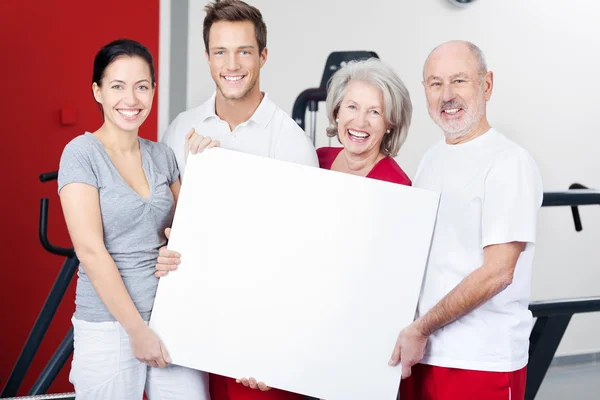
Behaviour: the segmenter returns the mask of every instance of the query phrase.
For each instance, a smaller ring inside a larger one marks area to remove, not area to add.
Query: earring
[[[388,134],[391,132],[390,129],[387,129],[386,132]]]
[[[334,121],[337,123],[339,123],[339,118],[338,118]]]

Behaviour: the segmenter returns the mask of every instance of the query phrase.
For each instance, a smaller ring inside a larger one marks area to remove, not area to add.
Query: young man
[[[543,195],[541,178],[535,163],[528,152],[491,127],[486,118],[486,104],[492,95],[493,75],[487,68],[481,50],[470,42],[455,41],[441,44],[428,57],[423,70],[423,82],[430,116],[443,131],[446,138],[428,150],[419,166],[413,186],[441,192],[441,200],[424,283],[418,308],[417,319],[400,333],[390,361],[391,366],[401,361],[403,381],[400,388],[402,400],[424,399],[437,400],[515,400],[524,398],[532,316],[528,309],[537,217]]]
[[[268,95],[260,91],[260,71],[267,59],[268,51],[266,47],[266,27],[259,10],[239,0],[224,0],[207,5],[203,31],[207,59],[216,88],[214,95],[202,105],[182,113],[171,123],[162,140],[173,149],[182,175],[185,169],[185,157],[187,153],[186,138],[193,128],[195,132],[192,142],[194,152],[205,147],[212,141],[219,141],[222,148],[318,167],[318,161],[314,147],[305,133],[289,116],[269,99]]]
[[[260,71],[267,59],[268,51],[266,47],[266,26],[259,10],[239,0],[223,0],[207,5],[203,31],[207,59],[216,88],[215,94],[201,106],[182,113],[172,122],[162,140],[174,150],[180,172],[183,177],[188,150],[197,153],[218,143],[223,148],[316,167],[319,165],[315,149],[304,131],[282,110],[273,103],[260,89]],[[213,375],[210,380],[211,400],[301,400],[303,396],[269,388],[253,379],[244,379],[239,384],[236,380]],[[176,254],[165,248],[161,249],[157,267],[157,276],[163,276],[174,267]]]

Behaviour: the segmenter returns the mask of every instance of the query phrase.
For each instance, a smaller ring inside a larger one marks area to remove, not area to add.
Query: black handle
[[[575,230],[578,232],[582,231],[582,225],[580,215],[577,206],[572,206],[571,208],[574,222]],[[569,186],[569,190],[578,189],[588,189],[588,187],[578,183],[574,183]]]
[[[58,171],[53,171],[55,172],[44,173],[40,174],[39,178],[41,182],[46,182],[54,180],[56,180],[58,176]]]
[[[65,248],[52,245],[49,241],[47,236],[48,216],[49,199],[45,198],[41,198],[40,208],[39,231],[39,239],[43,247],[49,252],[53,254],[65,256],[70,256],[74,254],[74,248]]]
[[[294,103],[292,114],[292,117],[299,126],[304,130],[305,128],[305,119],[306,109],[310,106],[310,111],[316,111],[318,108],[318,102],[326,101],[327,93],[326,89],[318,88],[304,90],[297,98]]]
[[[70,256],[74,254],[74,248],[65,248],[52,245],[48,239],[47,235],[48,221],[48,217],[49,199],[42,197],[40,205],[39,234],[39,239],[44,249],[53,254],[65,256]],[[39,178],[41,182],[49,182],[57,179],[58,175],[58,171],[57,171],[40,174]]]

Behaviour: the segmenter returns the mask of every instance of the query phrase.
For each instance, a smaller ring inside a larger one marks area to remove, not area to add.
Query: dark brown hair
[[[205,6],[206,15],[203,27],[203,37],[205,46],[207,53],[209,50],[209,39],[210,29],[215,22],[222,21],[238,22],[249,21],[253,23],[255,30],[255,34],[259,49],[259,54],[266,47],[267,41],[267,30],[260,11],[256,8],[240,0],[217,0]]]

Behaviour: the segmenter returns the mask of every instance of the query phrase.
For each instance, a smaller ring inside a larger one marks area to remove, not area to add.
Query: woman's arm
[[[110,313],[125,329],[132,340],[132,346],[135,355],[139,360],[163,366],[168,358],[161,350],[158,339],[142,319],[129,294],[114,261],[106,249],[103,239],[103,232],[98,191],[95,187],[81,183],[71,183],[64,186],[60,192],[60,198],[67,227],[77,256],[85,272],[98,295]]]
[[[77,255],[85,272],[97,293],[113,317],[129,332],[140,328],[145,324],[129,295],[114,261],[106,249],[104,244],[98,190],[90,185],[79,183],[71,183],[62,188],[60,195],[61,203],[67,227]]]

